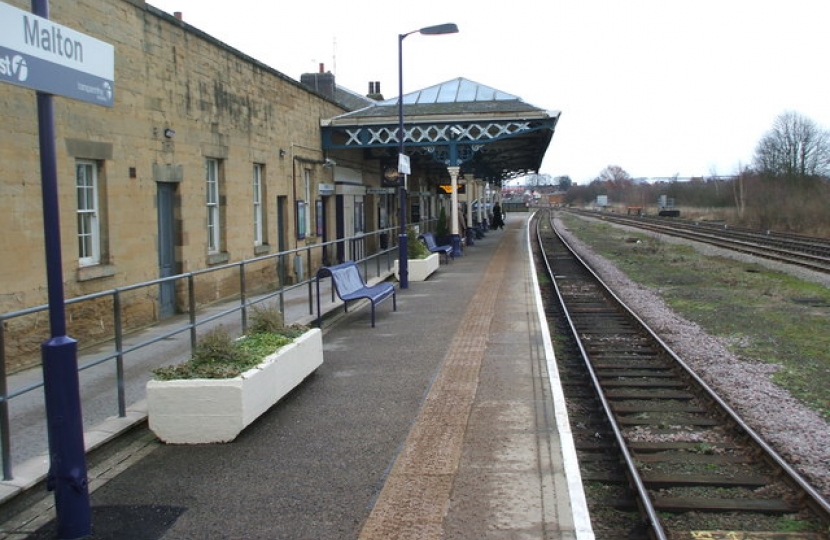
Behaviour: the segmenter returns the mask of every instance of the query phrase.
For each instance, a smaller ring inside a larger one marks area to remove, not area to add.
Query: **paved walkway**
[[[377,328],[370,328],[367,307],[328,317],[324,325],[325,362],[314,375],[227,445],[163,446],[142,426],[122,438],[89,468],[94,538],[110,540],[247,539],[325,540],[454,539],[463,540],[592,539],[560,390],[555,374],[549,337],[540,322],[535,280],[526,249],[526,214],[511,214],[505,230],[492,232],[424,282],[413,282],[398,294],[398,312],[387,302],[378,307]],[[5,538],[55,539],[52,500],[49,496],[27,502],[23,513],[4,524]]]

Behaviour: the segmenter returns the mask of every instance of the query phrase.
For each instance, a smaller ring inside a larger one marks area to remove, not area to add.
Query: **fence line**
[[[344,254],[343,259],[354,260],[361,266],[366,279],[389,273],[397,256],[397,228],[387,228],[348,238],[313,245],[200,270],[152,280],[65,300],[66,307],[104,299],[111,299],[112,335],[88,350],[78,352],[85,361],[78,366],[79,374],[115,362],[115,398],[118,417],[127,415],[127,372],[130,367],[125,361],[125,356],[147,350],[153,345],[165,343],[174,348],[171,341],[187,333],[189,357],[197,343],[197,329],[221,321],[237,314],[239,334],[246,332],[249,308],[262,302],[275,301],[287,324],[291,323],[288,316],[287,296],[292,296],[296,312],[308,307],[307,314],[294,314],[294,319],[313,320],[315,306],[313,260],[321,261],[322,266],[329,265],[329,249],[338,254]],[[20,385],[10,390],[7,362],[7,323],[19,318],[49,311],[49,305],[42,305],[0,315],[0,453],[2,458],[4,482],[13,479],[13,447],[33,445],[16,444],[12,433],[11,401],[43,389],[42,376],[27,382],[25,377]],[[151,325],[153,332],[125,331],[124,324],[125,294],[159,287],[168,282],[180,288],[182,281],[186,308],[162,321],[158,316]],[[200,278],[215,277],[214,286],[218,283],[217,273],[234,271],[238,274],[237,288],[216,302],[200,304],[197,300],[197,288]],[[259,267],[270,261],[277,265],[276,273],[279,283],[274,290],[250,292],[246,268]],[[297,283],[287,284],[287,261],[294,259]],[[435,225],[433,220],[418,223],[423,230],[428,230]],[[93,349],[110,346],[112,351],[96,354]],[[45,424],[45,406],[40,399],[41,418]],[[307,298],[302,301],[302,287],[307,287]],[[159,366],[159,355],[151,355]],[[133,344],[127,338],[137,339]]]

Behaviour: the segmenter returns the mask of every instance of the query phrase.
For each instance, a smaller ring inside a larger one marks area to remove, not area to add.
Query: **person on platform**
[[[493,207],[493,214],[491,227],[493,230],[497,229],[503,229],[504,223],[502,211],[499,203],[495,203]]]
[[[466,221],[466,208],[463,204],[459,203],[458,208],[458,228],[460,235],[462,239],[466,238],[466,228],[467,230]]]

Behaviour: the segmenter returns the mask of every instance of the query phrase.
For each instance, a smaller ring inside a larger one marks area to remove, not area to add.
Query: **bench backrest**
[[[437,247],[437,244],[433,233],[428,232],[420,234],[420,236],[424,241],[429,249],[433,249]]]
[[[367,287],[361,276],[357,265],[353,262],[347,262],[326,268],[331,275],[338,294],[343,295],[347,295]]]

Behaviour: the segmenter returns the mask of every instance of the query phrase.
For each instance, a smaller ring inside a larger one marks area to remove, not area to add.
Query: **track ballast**
[[[731,409],[580,261],[555,231],[551,213],[537,215],[537,263],[550,279],[541,285],[556,352],[596,538],[727,538],[826,539],[830,518],[830,506]]]

